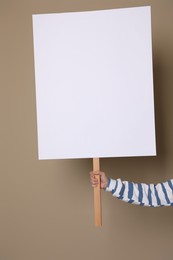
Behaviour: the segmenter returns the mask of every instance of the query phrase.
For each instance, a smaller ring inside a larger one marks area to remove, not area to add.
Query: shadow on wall
[[[159,162],[163,164],[165,160],[166,155],[165,152],[165,147],[166,135],[164,125],[164,113],[165,115],[164,106],[164,98],[163,100],[164,92],[163,73],[163,69],[161,60],[157,53],[155,54],[154,52],[153,63],[153,71],[154,85],[154,89],[155,109],[155,120],[156,134],[157,154],[157,155]]]

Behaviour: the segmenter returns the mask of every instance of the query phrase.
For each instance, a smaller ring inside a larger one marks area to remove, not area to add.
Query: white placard
[[[34,54],[35,68],[37,115],[38,141],[39,159],[83,158],[104,157],[139,156],[152,156],[156,154],[153,85],[152,58],[151,23],[151,11],[149,6],[119,9],[96,11],[33,15]]]

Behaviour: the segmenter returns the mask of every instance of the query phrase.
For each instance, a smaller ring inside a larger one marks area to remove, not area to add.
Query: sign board
[[[153,84],[152,51],[151,26],[151,11],[149,6],[109,10],[45,14],[39,14],[33,15],[33,25],[35,72],[37,113],[38,143],[39,159],[89,158],[102,157],[147,156],[156,155]]]

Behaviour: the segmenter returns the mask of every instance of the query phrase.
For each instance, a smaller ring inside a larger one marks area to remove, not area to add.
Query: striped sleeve
[[[107,186],[105,190],[111,192],[113,196],[125,202],[138,205],[145,206],[154,207],[169,206],[173,206],[173,179],[168,180],[168,181],[156,184],[135,183],[127,181],[123,181],[120,179],[112,180],[114,179],[109,179]]]

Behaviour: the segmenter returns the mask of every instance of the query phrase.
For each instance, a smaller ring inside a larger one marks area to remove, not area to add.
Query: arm
[[[129,203],[135,204],[137,205],[154,207],[165,206],[173,206],[173,180],[168,180],[168,181],[156,184],[132,183],[134,182],[125,181],[121,181],[121,179],[114,180],[110,179],[109,178],[108,186],[107,184],[106,190],[111,192],[113,196],[117,197],[117,198]]]
[[[123,181],[120,179],[112,180],[114,179],[108,179],[105,174],[106,173],[101,172],[97,172],[97,173],[90,173],[90,177],[92,185],[94,188],[97,184],[96,180],[95,182],[94,180],[94,176],[95,174],[99,174],[101,177],[101,188],[105,188],[105,191],[111,192],[113,196],[123,201],[134,204],[144,206],[156,207],[163,206],[173,206],[173,180],[168,180],[168,181],[156,184],[135,183],[127,181]],[[103,179],[103,184],[102,182]]]

